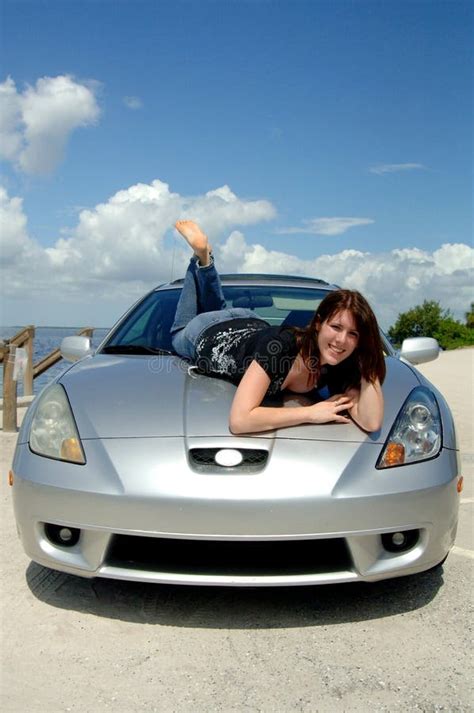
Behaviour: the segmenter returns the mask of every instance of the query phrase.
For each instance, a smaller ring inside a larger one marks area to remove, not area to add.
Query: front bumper
[[[374,444],[338,443],[336,455],[333,443],[316,443],[318,459],[315,463],[315,442],[275,443],[269,465],[257,474],[193,472],[185,455],[178,457],[178,439],[134,439],[85,442],[87,466],[76,466],[32,455],[26,443],[18,446],[15,456],[13,498],[18,531],[27,556],[44,566],[81,576],[169,583],[238,586],[280,586],[378,580],[424,571],[442,561],[454,543],[458,518],[457,452],[445,449],[432,461],[378,472],[373,468],[381,446]],[[382,534],[418,530],[415,544],[404,552],[389,552],[383,545]],[[70,548],[51,541],[44,526],[49,523],[80,529],[79,541]],[[160,455],[157,467],[156,450]]]

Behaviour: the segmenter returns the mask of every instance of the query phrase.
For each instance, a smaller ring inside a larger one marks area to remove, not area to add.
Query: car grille
[[[263,469],[267,462],[268,458],[268,451],[259,449],[238,449],[244,458],[238,466],[233,466],[229,467],[220,465],[215,462],[215,456],[222,448],[194,448],[189,451],[189,455],[191,463],[194,468],[202,471],[213,470],[223,471],[231,473],[234,472],[254,472]]]
[[[243,576],[268,576],[309,574],[347,571],[353,565],[344,538],[280,541],[233,541],[193,540],[115,535],[107,554],[107,564],[114,567],[168,573]]]

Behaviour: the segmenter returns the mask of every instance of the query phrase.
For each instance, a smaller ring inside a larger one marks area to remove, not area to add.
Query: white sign
[[[17,347],[15,351],[14,363],[13,374],[13,381],[16,381],[24,375],[25,371],[28,361],[28,355],[26,349]]]

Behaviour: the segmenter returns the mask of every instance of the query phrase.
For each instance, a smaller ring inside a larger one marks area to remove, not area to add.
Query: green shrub
[[[422,305],[418,305],[404,313],[399,314],[396,322],[388,331],[388,335],[395,346],[400,346],[405,338],[423,336],[436,338],[443,349],[451,349],[474,344],[474,329],[471,325],[474,320],[469,320],[474,304],[471,304],[471,313],[466,313],[466,325],[453,318],[449,310],[443,310],[438,302],[425,300]]]
[[[465,313],[466,322],[466,326],[469,328],[474,329],[474,302],[471,302],[470,309],[470,311]]]

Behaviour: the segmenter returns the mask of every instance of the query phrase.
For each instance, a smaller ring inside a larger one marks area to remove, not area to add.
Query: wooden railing
[[[56,348],[34,365],[33,361],[35,328],[32,324],[20,330],[13,338],[3,341],[0,345],[0,362],[3,362],[3,430],[13,432],[17,431],[17,381],[13,379],[16,350],[20,348],[26,349],[27,362],[23,374],[23,395],[32,397],[34,379],[39,376],[61,359],[60,349]],[[94,328],[87,327],[77,331],[78,335],[92,337]]]

